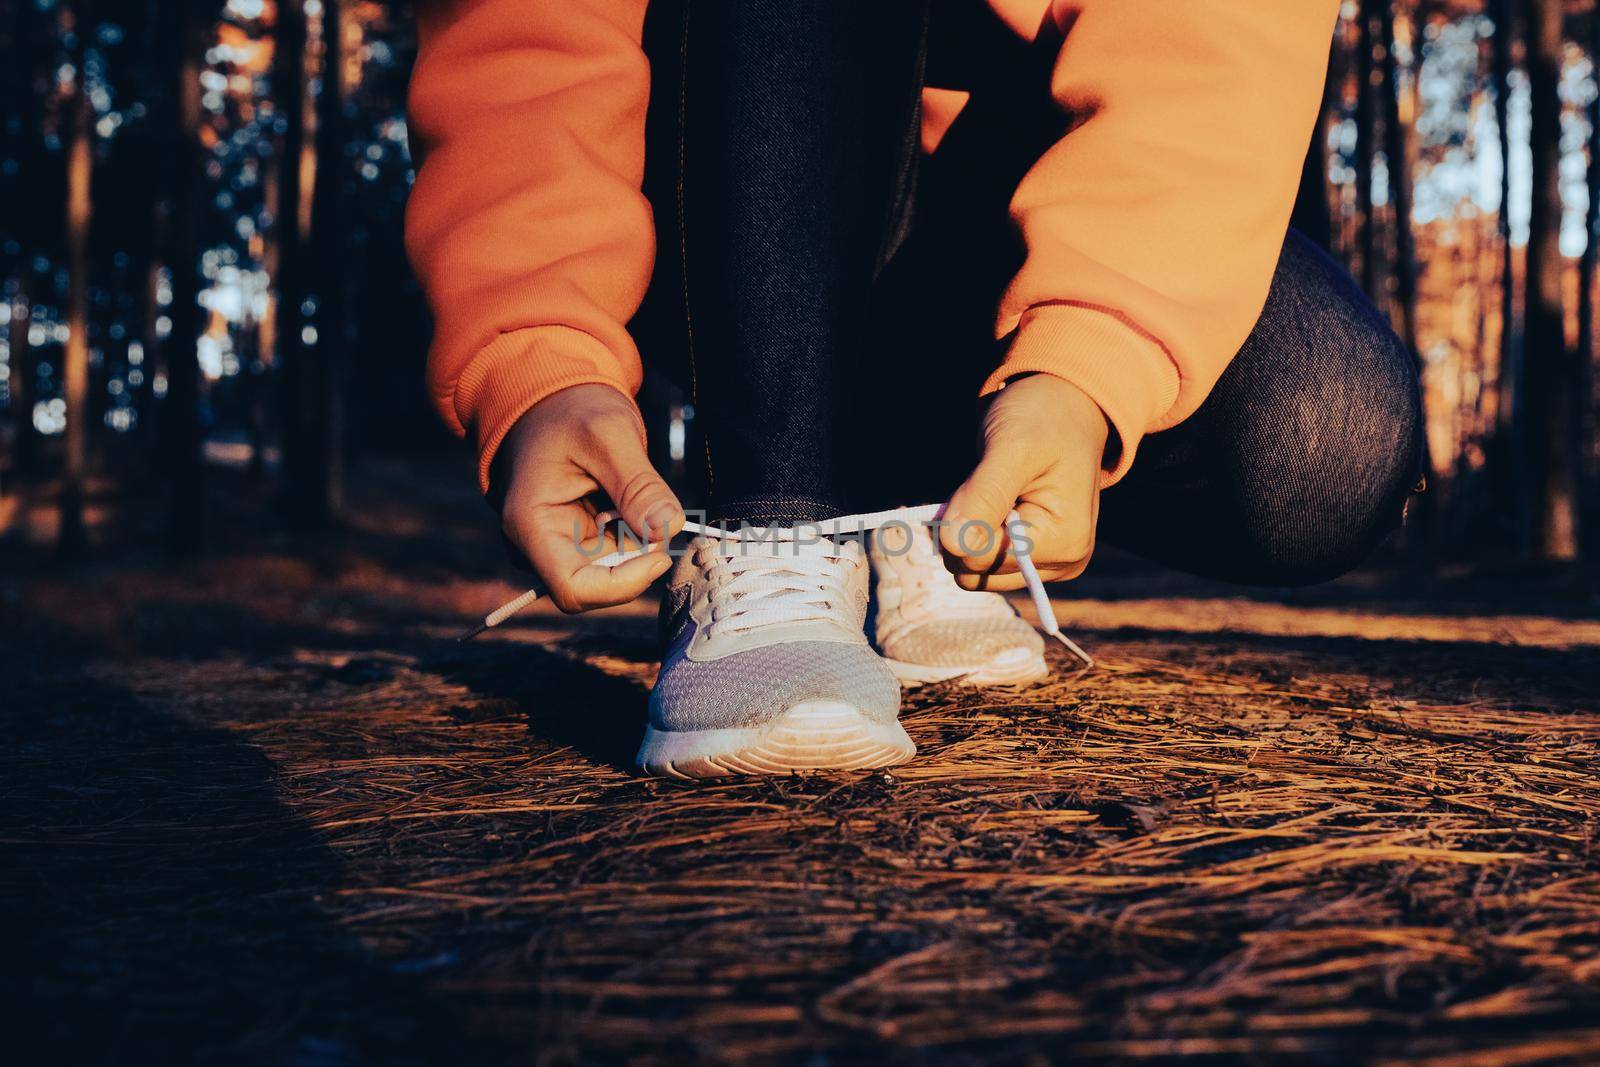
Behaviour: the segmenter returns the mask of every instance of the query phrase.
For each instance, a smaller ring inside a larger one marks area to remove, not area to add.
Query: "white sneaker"
[[[649,775],[691,778],[885,766],[903,762],[915,755],[915,746],[898,721],[900,690],[894,675],[868,643],[863,630],[868,596],[868,565],[860,544],[825,540],[742,540],[696,537],[672,572],[663,601],[665,648],[661,670],[649,701],[649,724],[636,762]]]
[[[873,531],[870,541],[870,558],[873,580],[872,639],[894,673],[905,686],[955,679],[969,685],[1016,685],[1036,682],[1048,676],[1042,637],[997,593],[963,590],[945,566],[929,526],[896,524]]]

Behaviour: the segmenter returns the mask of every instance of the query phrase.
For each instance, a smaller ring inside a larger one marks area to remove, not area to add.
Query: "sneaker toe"
[[[990,619],[958,619],[929,622],[902,633],[884,648],[885,655],[892,659],[933,667],[972,667],[987,664],[1008,653],[1020,650],[1040,656],[1044,654],[1044,643],[1040,635],[1019,617]]]
[[[796,705],[815,701],[842,702],[855,707],[871,722],[894,722],[898,717],[901,687],[880,656],[863,644],[800,641],[751,649],[709,661],[679,659],[664,667],[651,696],[651,720],[657,728],[678,731],[712,730],[756,726],[777,718]]]

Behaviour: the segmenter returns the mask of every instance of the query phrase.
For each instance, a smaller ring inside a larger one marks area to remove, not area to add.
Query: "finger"
[[[1026,582],[1020,573],[963,573],[955,575],[955,580],[962,588],[973,591],[1008,592],[1025,588]]]
[[[1055,492],[1040,493],[1037,501],[1025,499],[1017,507],[1017,520],[1007,526],[1013,551],[1025,552],[1040,571],[1065,568],[1086,560],[1092,551],[1096,494],[1069,493],[1064,499]],[[1011,571],[1017,568],[1009,556],[1001,570]]]
[[[647,554],[612,567],[600,566],[596,561],[612,544],[596,536],[592,517],[576,506],[533,508],[508,517],[507,535],[527,556],[545,586],[550,600],[562,611],[570,613],[627,602],[642,594],[652,581],[664,574],[672,565],[664,542],[658,542]]]
[[[1038,567],[1075,561],[1081,555],[1075,550],[1079,542],[1078,531],[1085,528],[1083,523],[1061,513],[1067,509],[1055,506],[1056,494],[1049,489],[1026,489],[1035,499],[1022,499],[1003,521],[993,544],[983,545],[988,529],[987,522],[973,522],[964,530],[957,528],[955,540],[966,554],[947,556],[947,563],[953,573],[989,574],[1018,573],[1017,555],[1028,555]]]
[[[1027,555],[1038,564],[1046,557],[1039,550],[1041,541],[1052,538],[1053,518],[1049,510],[1023,501],[1003,522],[994,545],[980,552],[987,524],[974,524],[969,528],[970,536],[958,535],[958,542],[970,552],[963,556],[947,556],[947,565],[954,574],[993,575],[1018,573],[1020,568],[1016,560],[1017,555]]]
[[[1039,567],[1079,565],[1079,572],[1093,554],[1098,522],[1102,470],[1097,455],[1072,454],[1054,469],[1049,492],[1032,499],[1025,499],[1018,509],[1020,517],[1040,532],[1032,556]]]
[[[954,576],[956,581],[962,588],[974,591],[1009,592],[1026,588],[1026,580],[1021,573],[1007,573],[985,574],[966,573]],[[1039,571],[1040,580],[1046,583],[1071,580],[1081,573],[1082,567],[1070,568],[1055,568]]]
[[[581,499],[569,506],[575,509],[570,520],[574,540],[588,557],[597,558],[618,549],[615,533],[608,525],[613,517],[599,511],[586,499]],[[508,557],[517,569],[537,574],[537,570],[521,543],[523,538],[513,536],[513,530],[519,528],[516,519],[521,509],[530,505],[521,505],[508,498],[502,513],[501,540]]]
[[[673,492],[651,465],[643,446],[635,434],[610,435],[593,456],[578,457],[578,463],[593,476],[609,497],[615,510],[633,531],[649,543],[668,540],[682,529],[685,518],[682,506]]]
[[[1001,551],[992,557],[956,557],[948,560],[954,573],[1015,573],[1018,569],[1014,556],[1026,553],[1038,568],[1078,566],[1079,573],[1092,552],[1098,512],[1098,469],[1091,464],[1057,463],[1026,488],[1015,509],[1016,519],[1007,519]]]
[[[974,471],[952,496],[946,508],[940,534],[940,546],[957,561],[960,569],[972,572],[989,571],[1003,555],[1006,539],[1004,529],[1006,519],[1033,475],[1025,463],[1018,462],[1016,450],[997,448],[991,445]]]
[[[673,562],[662,547],[612,567],[590,564],[569,576],[569,592],[582,611],[628,603],[644,593],[647,588],[670,569]]]

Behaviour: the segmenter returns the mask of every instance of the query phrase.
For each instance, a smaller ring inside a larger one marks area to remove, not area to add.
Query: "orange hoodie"
[[[1142,435],[1177,424],[1197,409],[1260,315],[1290,214],[1304,152],[1318,110],[1338,0],[989,0],[1008,27],[1029,40],[1050,17],[1065,34],[1051,82],[1058,103],[1091,116],[1042,155],[1020,182],[1010,205],[1028,253],[996,312],[996,337],[1016,334],[983,393],[1024,372],[1047,372],[1076,384],[1101,406],[1121,442],[1105,484],[1127,473]],[[428,373],[430,390],[451,428],[476,437],[482,485],[498,442],[527,408],[559,389],[582,383],[607,383],[632,396],[642,382],[639,352],[625,325],[643,300],[654,260],[653,216],[641,191],[649,68],[640,47],[646,0],[422,0],[420,53],[410,92],[411,129],[420,168],[406,219],[408,248],[437,317]],[[925,96],[924,145],[932,152],[965,100],[960,92],[930,89]]]

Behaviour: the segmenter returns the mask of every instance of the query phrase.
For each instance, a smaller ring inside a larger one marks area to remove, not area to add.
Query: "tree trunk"
[[[36,57],[44,50],[38,40],[39,10],[34,0],[8,0],[0,52],[8,58],[4,75],[10,121],[0,127],[6,154],[17,160],[18,166],[10,175],[0,175],[0,229],[14,243],[14,253],[0,253],[0,298],[10,302],[7,336],[9,347],[9,408],[15,423],[16,437],[9,477],[29,481],[37,474],[39,437],[33,423],[37,358],[30,340],[34,270],[33,263],[39,237],[42,140],[39,126],[40,100],[45,91],[40,82]],[[15,290],[8,288],[15,278]]]
[[[1388,287],[1392,323],[1414,361],[1420,381],[1426,371],[1419,348],[1417,330],[1417,275],[1412,213],[1415,136],[1408,119],[1415,120],[1414,99],[1408,115],[1402,114],[1398,65],[1395,49],[1393,3],[1382,3],[1378,15],[1383,121],[1390,204],[1393,215],[1394,244]],[[1436,495],[1424,493],[1413,503],[1408,540],[1425,545],[1437,535]],[[1424,477],[1432,476],[1433,468],[1427,433],[1423,432]],[[1421,22],[1413,23],[1413,48],[1420,48]]]
[[[1533,199],[1527,257],[1527,329],[1524,370],[1528,415],[1523,433],[1526,481],[1533,491],[1534,551],[1547,560],[1569,560],[1577,558],[1577,474],[1579,466],[1576,432],[1579,379],[1578,362],[1566,343],[1562,281],[1563,264],[1559,244],[1562,208],[1559,167],[1561,103],[1558,90],[1561,69],[1563,12],[1560,0],[1530,0],[1529,61],[1532,104]]]
[[[280,0],[274,48],[273,96],[285,123],[280,153],[283,164],[275,226],[279,275],[276,328],[283,388],[283,479],[280,496],[286,519],[299,529],[324,527],[330,517],[324,490],[324,451],[316,421],[318,389],[315,346],[312,241],[316,161],[313,147],[307,143],[306,57],[308,33],[304,0]]]
[[[1385,154],[1388,168],[1390,201],[1394,215],[1394,255],[1390,280],[1397,330],[1415,359],[1418,355],[1416,324],[1416,278],[1412,213],[1412,168],[1408,143],[1410,131],[1402,121],[1397,60],[1394,53],[1394,24],[1392,3],[1380,6],[1382,100],[1384,116]]]
[[[1600,92],[1596,92],[1588,106],[1589,141],[1586,177],[1588,201],[1585,222],[1585,242],[1579,268],[1577,356],[1581,378],[1578,395],[1580,399],[1576,432],[1582,451],[1581,485],[1587,512],[1582,519],[1593,520],[1595,482],[1594,455],[1595,320],[1594,297],[1597,264],[1600,260],[1600,235],[1596,235],[1600,227]],[[1588,49],[1593,70],[1600,71],[1600,5],[1590,12]],[[1584,521],[1582,532],[1590,543],[1587,547],[1592,550],[1595,539],[1593,521]]]
[[[15,481],[30,481],[36,473],[38,464],[38,435],[33,423],[33,410],[36,402],[35,375],[36,358],[30,341],[32,306],[32,267],[26,264],[19,270],[17,289],[11,300],[8,334],[10,347],[9,358],[9,403],[16,426],[16,437],[9,476]],[[5,486],[0,486],[0,495],[9,490]]]
[[[200,244],[197,215],[203,194],[204,150],[200,140],[201,114],[200,74],[209,36],[211,3],[195,1],[172,5],[172,37],[179,52],[174,72],[172,129],[173,145],[169,196],[174,208],[170,221],[171,329],[167,345],[168,392],[165,403],[166,474],[170,480],[168,544],[172,553],[190,557],[204,551],[208,527],[198,353],[201,318],[198,305]]]
[[[1356,65],[1358,81],[1356,162],[1355,167],[1356,205],[1361,267],[1361,280],[1364,289],[1373,300],[1380,300],[1379,248],[1373,202],[1373,184],[1375,164],[1375,142],[1377,118],[1374,55],[1373,6],[1389,0],[1361,0],[1357,14],[1358,29]]]
[[[65,121],[67,165],[66,241],[69,282],[66,321],[69,332],[63,357],[63,384],[66,407],[65,452],[60,491],[59,551],[64,558],[83,558],[88,549],[84,510],[89,434],[88,375],[89,353],[88,242],[92,211],[91,188],[93,165],[93,112],[86,88],[82,48],[74,56],[75,73]],[[81,18],[81,10],[64,9],[64,23],[75,31],[80,42],[88,32],[87,22]]]
[[[1510,244],[1510,73],[1517,29],[1511,0],[1490,0],[1494,31],[1490,63],[1494,86],[1494,125],[1498,126],[1501,145],[1501,209],[1499,213],[1499,231],[1501,235],[1501,338],[1499,342],[1499,366],[1496,410],[1494,414],[1498,435],[1508,443],[1514,434],[1517,405],[1517,291],[1515,265]]]
[[[142,305],[142,334],[143,364],[148,382],[159,372],[165,378],[164,344],[157,324],[163,312],[159,299],[165,258],[170,252],[170,218],[172,205],[166,198],[168,190],[158,185],[151,211],[150,258],[145,267],[145,279],[140,298]],[[147,435],[141,446],[152,453],[151,470],[161,471],[166,457],[160,453],[166,439],[164,401],[155,397],[153,388],[142,392],[138,423]]]
[[[282,399],[281,367],[282,355],[277,330],[282,314],[278,283],[281,277],[282,242],[278,239],[280,232],[277,222],[263,237],[262,265],[267,279],[265,312],[257,323],[257,348],[263,367],[261,379],[256,385],[256,397],[253,405],[260,423],[255,454],[251,462],[264,478],[266,465],[265,451],[275,444],[278,448],[280,464],[285,429],[277,407]],[[275,214],[283,202],[281,188],[286,171],[281,156],[275,153],[263,162],[263,200]]]
[[[1491,78],[1494,84],[1494,125],[1498,126],[1501,155],[1501,204],[1498,217],[1501,264],[1499,347],[1494,370],[1494,420],[1488,444],[1488,498],[1491,502],[1491,518],[1504,540],[1518,546],[1523,540],[1523,507],[1522,446],[1516,441],[1522,405],[1522,346],[1517,328],[1517,263],[1510,239],[1510,81],[1517,37],[1517,14],[1511,0],[1490,0],[1490,17],[1495,22],[1490,55]]]
[[[344,473],[343,377],[348,339],[346,328],[346,258],[344,242],[347,125],[345,113],[346,91],[343,66],[344,5],[337,0],[323,0],[320,94],[317,99],[316,175],[311,238],[316,260],[316,324],[318,333],[307,438],[315,444],[316,461],[309,473],[307,511],[322,525],[335,520],[342,506]]]

